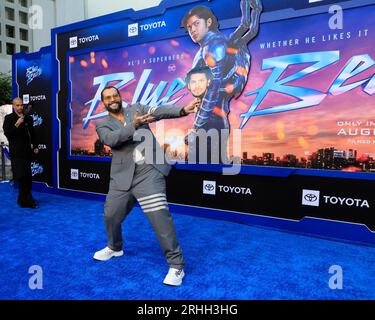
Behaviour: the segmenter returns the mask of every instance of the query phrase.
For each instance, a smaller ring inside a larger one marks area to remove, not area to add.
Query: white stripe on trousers
[[[147,205],[143,205],[141,204],[142,209],[149,209],[155,207],[161,206],[162,205],[166,205],[168,204],[167,201],[160,201],[158,202],[153,204]]]
[[[163,209],[168,209],[167,206],[161,206],[151,209],[143,210],[145,213],[150,212],[157,211]]]
[[[157,193],[159,194],[155,194],[144,197],[137,199],[139,202],[143,202],[142,201],[157,197],[161,196],[166,197],[166,194],[162,193]]]
[[[153,203],[160,201],[166,201],[166,197],[158,197],[150,200],[140,201],[139,202],[141,205],[145,205]]]
[[[158,193],[160,194],[155,194],[144,197],[137,199],[142,209],[145,213],[150,212],[151,212],[163,209],[168,209],[167,205],[166,194],[162,193]]]

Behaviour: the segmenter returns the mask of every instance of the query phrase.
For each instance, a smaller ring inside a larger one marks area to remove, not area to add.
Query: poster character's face
[[[188,84],[188,88],[194,97],[203,97],[207,89],[210,84],[210,80],[207,77],[205,73],[196,73],[191,75],[190,80]]]
[[[121,97],[117,90],[113,88],[110,88],[103,91],[103,102],[106,108],[109,112],[115,113],[119,113],[122,107],[122,102]]]
[[[188,31],[190,36],[194,43],[200,43],[206,34],[207,34],[212,23],[212,19],[210,17],[207,21],[195,15],[192,15],[187,21],[186,27]]]

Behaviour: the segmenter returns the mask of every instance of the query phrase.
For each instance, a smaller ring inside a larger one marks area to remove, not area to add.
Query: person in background
[[[31,194],[32,188],[31,162],[33,153],[37,154],[39,151],[34,140],[33,122],[31,118],[24,114],[24,107],[21,99],[18,97],[13,100],[13,108],[14,112],[6,116],[5,117],[3,127],[4,133],[9,142],[9,152],[11,159],[11,164],[13,175],[13,180],[17,181],[19,186],[18,198],[17,202],[20,207],[25,208],[31,208],[35,209],[39,207]]]

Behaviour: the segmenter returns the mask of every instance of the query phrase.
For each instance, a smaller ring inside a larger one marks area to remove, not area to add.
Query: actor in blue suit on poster
[[[213,78],[207,91],[203,99],[202,104],[195,118],[193,130],[188,139],[189,144],[194,144],[196,137],[195,132],[200,129],[208,130],[212,129],[216,129],[221,137],[219,145],[219,150],[213,150],[221,156],[221,149],[224,149],[223,153],[226,154],[226,149],[230,126],[228,119],[229,110],[229,102],[233,96],[239,96],[246,85],[250,66],[250,54],[247,45],[258,33],[260,16],[262,9],[262,5],[261,0],[241,0],[240,4],[242,13],[241,22],[239,26],[228,38],[221,33],[218,28],[219,27],[217,19],[209,8],[205,6],[198,6],[193,8],[186,13],[182,21],[182,25],[188,32],[192,40],[201,46],[195,57],[193,63],[193,68],[207,66],[212,70]],[[207,153],[209,156],[211,153],[209,142]],[[208,156],[206,161],[210,162]]]

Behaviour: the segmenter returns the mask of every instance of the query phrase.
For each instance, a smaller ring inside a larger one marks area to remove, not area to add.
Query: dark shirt
[[[4,133],[7,138],[9,142],[9,153],[12,158],[22,158],[27,159],[31,158],[32,152],[32,144],[35,145],[34,141],[34,137],[33,122],[31,116],[26,116],[23,123],[16,128],[15,124],[20,117],[14,112],[5,117],[3,127]]]

